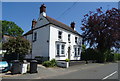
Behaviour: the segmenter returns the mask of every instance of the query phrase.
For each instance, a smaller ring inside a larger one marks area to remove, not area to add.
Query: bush
[[[118,53],[114,53],[114,60],[120,60],[120,54]]]
[[[48,67],[52,67],[57,66],[57,61],[54,59],[50,60],[52,61],[46,61],[42,63],[43,66]]]
[[[57,61],[54,59],[53,59],[49,62],[51,62],[51,65],[52,67],[57,66]]]
[[[96,50],[91,48],[89,48],[85,50],[81,53],[81,60],[97,60],[97,56],[98,54]]]
[[[52,63],[50,61],[46,61],[41,64],[46,67],[51,67]]]
[[[70,62],[70,59],[65,59],[66,62]]]

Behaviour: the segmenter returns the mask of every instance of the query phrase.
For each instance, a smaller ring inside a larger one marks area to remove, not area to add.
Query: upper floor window
[[[58,34],[58,38],[61,39],[62,39],[62,31],[59,31]]]
[[[37,32],[35,32],[33,38],[34,36],[33,41],[35,41],[37,40]]]
[[[68,34],[68,41],[70,41],[70,36],[72,35]]]
[[[75,39],[75,43],[77,43],[78,38],[76,36]]]

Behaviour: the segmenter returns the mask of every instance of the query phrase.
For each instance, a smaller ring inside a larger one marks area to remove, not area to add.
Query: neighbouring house
[[[32,21],[32,26],[31,30],[24,34],[23,36],[32,43],[32,58],[39,57],[39,56],[42,57],[46,57],[50,58],[48,60],[54,59],[59,60],[63,60],[67,59],[74,60],[80,60],[81,58],[81,51],[82,47],[81,49],[82,43],[82,36],[76,31],[75,30],[75,24],[73,21],[70,25],[72,26],[68,26],[48,16],[47,17],[46,11],[46,7],[43,3],[40,8],[40,13],[39,17],[37,21],[35,20]]]
[[[4,52],[5,54],[6,50],[3,50],[2,47],[2,43],[3,43],[7,42],[10,38],[14,38],[14,37],[6,35],[3,35],[2,37],[1,46],[0,53],[0,57],[4,57]]]

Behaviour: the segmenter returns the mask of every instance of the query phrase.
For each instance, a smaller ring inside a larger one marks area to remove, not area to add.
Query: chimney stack
[[[74,31],[75,27],[75,22],[71,22],[71,27]]]
[[[34,18],[32,21],[32,30],[34,28],[37,22]]]
[[[42,4],[40,8],[40,15],[46,17],[46,8],[45,4]]]
[[[40,8],[40,13],[45,12],[46,12],[46,7],[43,3]]]

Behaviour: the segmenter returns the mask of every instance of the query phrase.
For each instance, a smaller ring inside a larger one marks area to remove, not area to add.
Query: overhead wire
[[[59,14],[61,15],[56,18],[56,19],[60,19],[61,18],[70,10],[76,5],[79,0],[78,0],[75,2],[68,8],[61,14]]]

